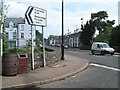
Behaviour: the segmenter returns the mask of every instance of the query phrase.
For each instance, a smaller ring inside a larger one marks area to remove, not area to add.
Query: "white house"
[[[22,17],[18,18],[7,18],[5,21],[5,32],[8,36],[8,44],[9,48],[16,48],[14,47],[20,48],[24,47],[28,42],[29,41],[31,40],[31,35],[32,31],[31,33],[31,27],[27,22],[25,19],[26,18],[20,18]],[[35,39],[35,26],[32,26],[33,35],[33,39]],[[33,43],[34,45],[35,47],[35,42]]]

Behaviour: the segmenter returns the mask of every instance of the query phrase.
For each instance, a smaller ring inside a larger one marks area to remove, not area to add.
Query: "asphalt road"
[[[67,49],[69,50],[65,50],[65,54],[67,54],[72,55],[77,57],[86,59],[90,62],[91,62],[104,65],[113,67],[120,68],[118,64],[120,64],[120,56],[118,55],[112,55],[114,56],[108,55],[98,55],[100,54],[96,55],[92,55],[91,53],[92,52],[88,50],[84,50],[76,51],[71,50]],[[119,63],[118,61],[119,59]]]
[[[41,88],[118,88],[120,83],[119,80],[120,78],[118,77],[120,74],[118,74],[120,71],[116,71],[119,70],[120,70],[119,67],[118,62],[120,62],[119,55],[112,55],[114,56],[108,55],[103,55],[105,56],[99,55],[91,55],[91,52],[88,50],[82,50],[78,51],[80,50],[65,49],[65,54],[67,54],[75,56],[81,58],[87,59],[90,63],[94,64],[98,64],[95,66],[90,64],[88,68],[82,72],[81,72],[78,74],[70,78],[68,78],[64,80],[51,83],[39,86]],[[100,66],[96,66],[98,65],[102,65],[105,67]],[[55,48],[58,49],[59,51],[59,48]]]
[[[89,68],[82,72],[81,72],[78,74],[70,78],[60,81],[47,84],[40,86],[42,88],[118,88],[118,73],[114,71],[100,68],[96,67],[89,66]]]
[[[65,54],[72,55],[77,57],[86,59],[90,62],[91,62],[99,64],[106,65],[111,67],[120,68],[120,54],[118,55],[116,55],[116,54],[112,56],[110,55],[98,55],[100,54],[96,55],[92,55],[90,50],[80,50],[76,49],[78,50],[74,49],[64,49]],[[52,49],[58,50],[61,51],[61,48],[60,47],[56,47],[46,46]]]

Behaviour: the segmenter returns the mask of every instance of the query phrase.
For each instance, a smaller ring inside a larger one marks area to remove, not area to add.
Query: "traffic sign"
[[[32,25],[43,26],[47,26],[47,11],[44,9],[39,8],[37,7],[29,6],[25,14],[25,16],[28,22],[28,24]]]

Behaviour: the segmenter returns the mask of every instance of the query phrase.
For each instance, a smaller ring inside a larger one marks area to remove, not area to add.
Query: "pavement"
[[[48,66],[31,70],[27,73],[22,74],[18,74],[15,76],[0,76],[2,79],[2,86],[3,90],[5,88],[22,88],[34,86],[38,86],[52,82],[63,80],[72,76],[73,76],[78,73],[84,70],[88,67],[89,63],[87,60],[80,58],[68,55],[65,55],[65,60],[62,60],[54,64],[52,64]]]

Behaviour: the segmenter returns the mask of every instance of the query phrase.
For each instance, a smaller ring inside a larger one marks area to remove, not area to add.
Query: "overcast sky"
[[[83,18],[83,23],[85,24],[87,20],[90,20],[91,13],[95,13],[101,11],[107,11],[109,18],[107,19],[111,20],[115,20],[115,25],[118,25],[118,1],[120,0],[64,0],[64,33],[65,35],[68,31],[68,29],[72,32],[74,32],[74,29],[79,28],[80,28],[81,22],[81,18]],[[29,6],[33,6],[45,9],[46,11],[47,9],[47,27],[44,27],[44,31],[45,37],[47,37],[52,34],[55,35],[61,35],[61,20],[62,0],[4,0],[4,2],[6,5],[10,5],[8,9],[7,17],[17,18],[20,17],[25,17],[25,13],[27,9]],[[40,33],[41,31],[41,26],[39,29]]]

